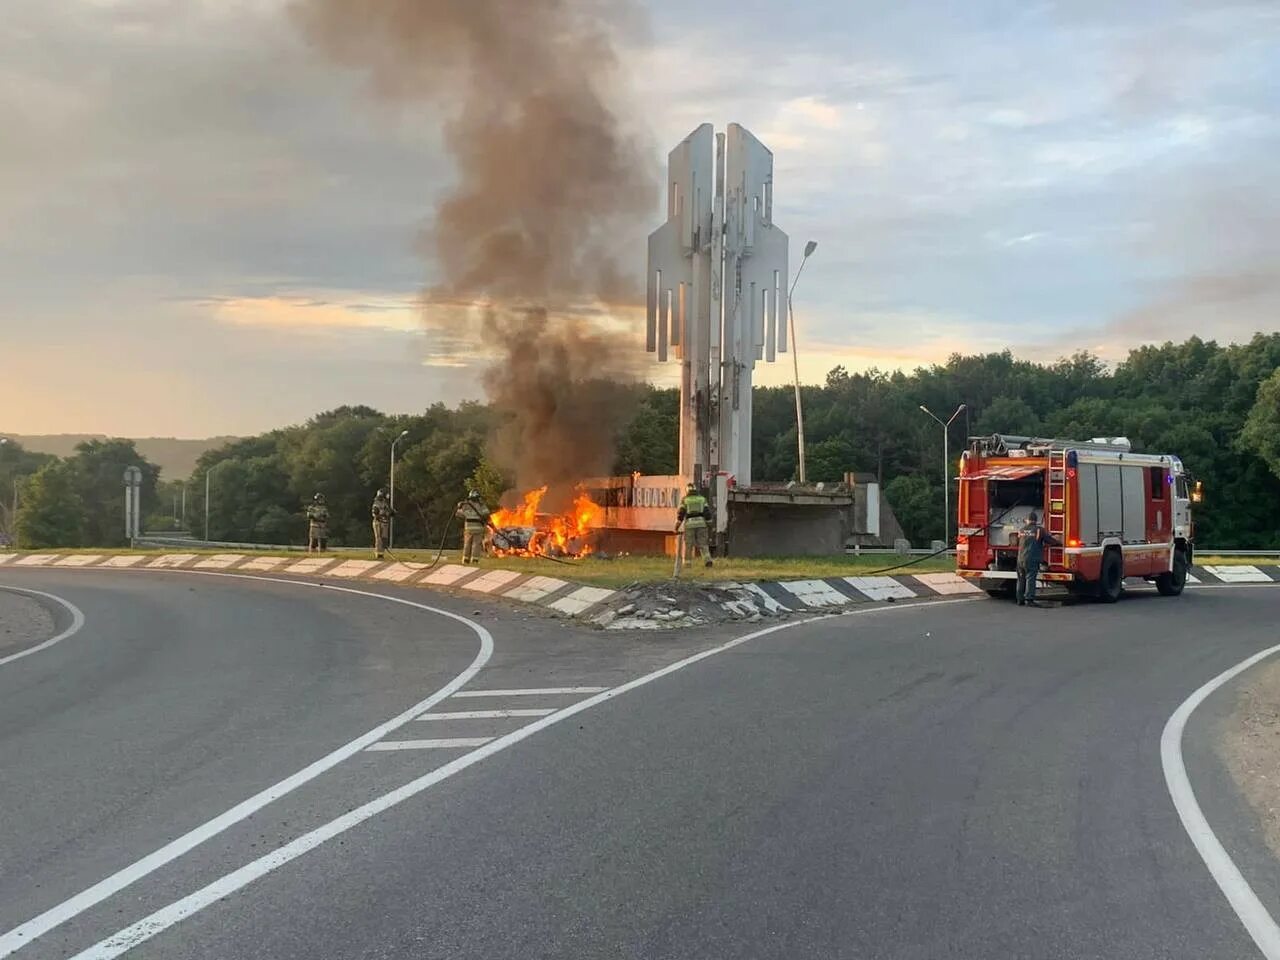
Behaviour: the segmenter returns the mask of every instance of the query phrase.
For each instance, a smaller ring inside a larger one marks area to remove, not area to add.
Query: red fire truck
[[[1081,442],[997,435],[972,439],[960,462],[957,541],[957,574],[975,581],[992,596],[1012,595],[1016,579],[1017,533],[1033,510],[1062,546],[1047,548],[1038,580],[1113,602],[1121,596],[1125,577],[1140,577],[1154,582],[1162,596],[1181,594],[1194,553],[1192,502],[1201,499],[1201,484],[1193,482],[1176,456],[1134,453],[1126,438],[1107,438]]]

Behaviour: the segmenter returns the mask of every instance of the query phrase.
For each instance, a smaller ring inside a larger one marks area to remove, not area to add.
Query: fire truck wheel
[[[1120,550],[1112,549],[1105,552],[1102,561],[1099,580],[1097,588],[1098,598],[1104,602],[1111,603],[1118,601],[1123,591],[1123,562]]]
[[[1176,550],[1174,556],[1173,567],[1171,571],[1160,574],[1155,581],[1158,592],[1163,596],[1177,596],[1182,592],[1185,585],[1188,569],[1185,553],[1181,550]]]

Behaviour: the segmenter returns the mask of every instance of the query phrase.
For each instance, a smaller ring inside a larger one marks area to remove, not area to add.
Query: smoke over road
[[[441,112],[445,145],[455,162],[456,180],[437,207],[426,240],[441,279],[425,294],[426,322],[455,342],[481,346],[491,362],[483,377],[489,398],[508,421],[491,451],[522,487],[556,485],[609,469],[615,428],[626,411],[617,399],[617,384],[635,380],[644,360],[631,332],[608,321],[609,305],[635,304],[640,271],[619,269],[618,260],[631,261],[619,241],[634,223],[649,220],[657,196],[653,154],[622,123],[624,96],[612,37],[621,25],[636,23],[634,8],[618,0],[296,0],[290,11],[307,39],[337,63],[365,72],[378,97],[421,102]]]

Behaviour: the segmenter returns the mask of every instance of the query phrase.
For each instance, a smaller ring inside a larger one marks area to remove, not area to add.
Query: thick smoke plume
[[[441,278],[426,294],[426,322],[455,341],[479,341],[492,361],[483,383],[496,408],[510,419],[492,451],[522,487],[561,483],[608,470],[621,408],[615,384],[635,379],[643,357],[632,334],[609,319],[611,305],[637,303],[638,269],[634,282],[617,265],[618,258],[638,263],[637,251],[619,249],[638,223],[648,220],[656,191],[650,151],[628,134],[621,120],[619,79],[612,35],[633,11],[617,0],[298,0],[292,10],[306,37],[335,61],[367,72],[377,95],[400,100],[421,100],[444,116],[444,142],[456,165],[456,181],[438,206],[427,239]]]

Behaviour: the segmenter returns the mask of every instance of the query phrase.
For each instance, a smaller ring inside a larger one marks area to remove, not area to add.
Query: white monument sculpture
[[[752,392],[753,371],[757,361],[773,362],[787,347],[788,236],[773,223],[773,154],[740,124],[730,124],[725,133],[714,133],[711,124],[702,124],[669,154],[668,221],[651,235],[648,243],[647,350],[664,362],[673,354],[681,363],[679,474],[702,483],[717,479],[712,494],[718,496],[729,477],[740,487],[751,484]]]

